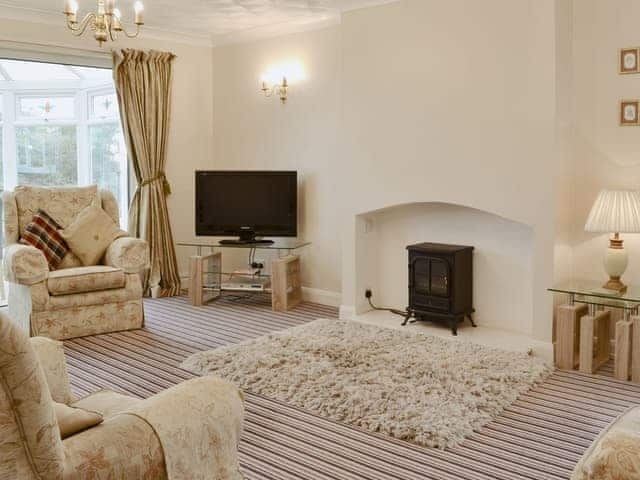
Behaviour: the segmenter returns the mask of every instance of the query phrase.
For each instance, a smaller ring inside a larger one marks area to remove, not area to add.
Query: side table
[[[557,367],[563,369],[577,369],[586,373],[594,373],[611,358],[611,342],[612,338],[611,309],[623,310],[623,318],[615,326],[614,372],[617,379],[640,382],[640,317],[638,313],[640,309],[640,287],[628,287],[626,291],[620,292],[605,289],[595,282],[581,281],[573,281],[548,289],[554,293],[568,294],[568,303],[557,307],[556,316],[555,360]]]

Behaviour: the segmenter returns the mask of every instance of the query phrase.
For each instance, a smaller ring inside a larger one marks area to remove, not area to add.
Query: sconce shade
[[[585,227],[585,231],[597,233],[635,233],[640,232],[640,192],[636,191],[623,191],[603,190],[599,194],[589,214]]]

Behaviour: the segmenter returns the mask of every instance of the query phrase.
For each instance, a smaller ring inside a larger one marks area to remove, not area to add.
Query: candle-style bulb
[[[76,14],[78,9],[78,5],[76,0],[65,0],[64,7],[64,13],[70,15]]]
[[[142,25],[144,22],[143,11],[144,13],[144,7],[141,1],[136,1],[134,5],[135,14],[135,18],[134,23],[138,25]]]

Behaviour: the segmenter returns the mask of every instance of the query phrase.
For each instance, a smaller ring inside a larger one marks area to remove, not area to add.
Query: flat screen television
[[[224,240],[223,243],[271,243],[261,238],[266,236],[285,237],[297,236],[297,172],[293,171],[197,171],[195,180],[196,212],[196,236],[239,236],[234,240]]]

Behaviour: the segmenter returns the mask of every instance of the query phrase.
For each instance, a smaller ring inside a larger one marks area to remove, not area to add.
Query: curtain
[[[172,63],[175,57],[172,53],[152,51],[147,52],[127,49],[113,51],[113,74],[120,110],[121,121],[130,159],[138,184],[130,206],[129,217],[129,233],[148,242],[150,247],[151,265],[143,280],[144,293],[151,292],[152,297],[179,295],[180,281],[172,232],[168,214],[166,198],[172,191],[165,175],[166,149],[169,124],[172,74]]]

